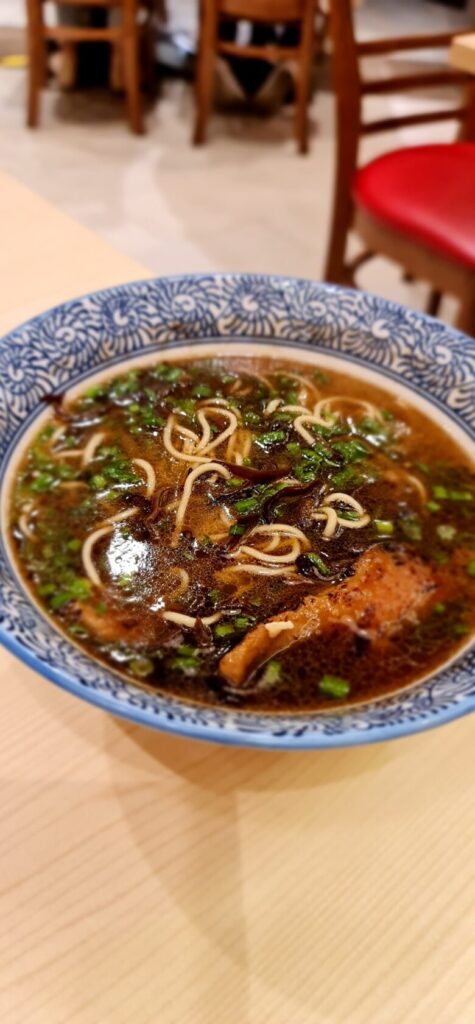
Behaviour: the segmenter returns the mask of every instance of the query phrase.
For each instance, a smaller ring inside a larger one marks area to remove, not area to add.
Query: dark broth
[[[22,575],[55,624],[86,651],[142,684],[195,701],[285,711],[330,707],[389,693],[435,669],[463,645],[474,629],[475,553],[475,479],[468,460],[451,438],[419,412],[377,388],[341,373],[317,371],[312,365],[232,357],[222,359],[163,363],[132,371],[85,390],[79,399],[57,398],[52,404],[50,421],[35,438],[21,462],[12,497],[11,532]],[[305,597],[336,588],[352,575],[364,551],[382,545],[430,564],[441,588],[447,580],[447,596],[392,630],[383,647],[343,622],[291,646],[255,669],[242,687],[231,687],[219,672],[219,661],[253,628],[276,614],[298,608]],[[182,502],[187,477],[208,458],[219,467],[195,477],[186,511]],[[336,518],[326,511],[318,521],[311,515],[331,506],[339,517],[333,536],[322,536]],[[299,536],[278,533],[279,524],[297,528]],[[300,419],[317,406],[317,422]],[[349,495],[351,501],[329,498],[335,494]],[[224,430],[230,434],[212,447]],[[244,544],[252,553],[238,554]]]

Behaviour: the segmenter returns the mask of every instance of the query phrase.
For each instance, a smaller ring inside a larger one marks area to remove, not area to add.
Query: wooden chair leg
[[[324,275],[324,280],[333,283],[347,285],[353,285],[352,278],[346,267],[345,259],[348,235],[352,227],[353,215],[353,205],[350,196],[345,192],[341,192],[337,185],[334,197],[330,239]]]
[[[436,317],[439,315],[440,307],[442,299],[442,292],[436,289],[431,289],[426,309],[426,313],[431,316]]]
[[[193,145],[200,145],[204,143],[206,135],[206,127],[212,100],[217,29],[217,13],[215,0],[203,0],[201,9],[199,43],[198,48],[195,87],[195,119],[193,137]]]
[[[296,91],[295,124],[296,136],[299,154],[308,154],[308,108],[310,89],[310,81],[314,44],[314,34],[313,5],[307,5],[308,9],[302,21],[301,32],[300,48],[295,85]]]
[[[124,91],[123,57],[122,47],[114,43],[111,47],[109,70],[109,87],[112,91],[118,93]]]
[[[123,53],[124,77],[128,114],[129,125],[132,132],[136,134],[143,134],[144,130],[141,101],[140,88],[139,53],[139,31],[137,21],[136,0],[124,0],[122,9],[123,27],[122,49]]]
[[[27,107],[27,126],[33,128],[38,125],[39,115],[39,94],[44,75],[44,43],[42,33],[42,21],[40,0],[28,0],[27,6],[28,26],[27,30],[28,62]]]
[[[61,62],[58,77],[58,84],[62,90],[69,90],[73,88],[77,80],[77,46],[73,43],[62,43],[60,48],[61,58]]]
[[[150,21],[144,26],[142,40],[143,66],[144,66],[143,75],[144,88],[149,96],[153,96],[156,92],[157,81],[156,77],[155,60],[155,37],[152,24]]]

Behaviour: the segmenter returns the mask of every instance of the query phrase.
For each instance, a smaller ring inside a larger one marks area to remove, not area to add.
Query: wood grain
[[[0,756],[1,814],[0,857],[0,1019],[11,1024],[403,1024],[469,1024],[475,1018],[475,927],[474,720],[469,718],[409,740],[345,751],[297,754],[240,751],[184,741],[125,724],[76,700],[32,673],[6,652],[0,652]],[[58,247],[50,263],[50,273],[65,296],[91,288],[91,264],[100,283],[133,276],[131,263],[38,200],[36,223],[48,212]],[[25,311],[42,301],[32,253],[27,254],[22,289]],[[11,294],[2,293],[0,313],[8,322],[8,302],[18,315],[20,291],[10,276]],[[3,180],[12,201],[28,203],[33,217],[35,198]],[[76,254],[69,279],[62,255],[72,247]],[[17,210],[17,242],[26,222],[22,210]],[[9,274],[4,246],[1,270]],[[51,282],[43,281],[44,295],[51,293]],[[10,209],[10,231],[16,218]]]

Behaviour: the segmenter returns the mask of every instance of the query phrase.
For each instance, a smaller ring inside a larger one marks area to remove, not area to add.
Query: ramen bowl
[[[289,358],[343,371],[407,399],[442,427],[466,450],[471,449],[475,431],[475,341],[425,316],[363,293],[301,280],[255,275],[205,275],[153,280],[124,285],[69,301],[20,326],[0,341],[0,398],[2,493],[2,521],[0,561],[0,641],[33,670],[89,703],[139,724],[198,739],[238,745],[287,749],[326,748],[375,742],[412,734],[460,717],[475,709],[475,652],[470,644],[436,673],[391,696],[330,711],[278,714],[199,705],[129,682],[70,642],[43,614],[21,582],[7,541],[8,499],[20,453],[45,414],[44,397],[53,391],[69,391],[102,374],[107,376],[167,354],[182,358],[196,355],[247,352]]]

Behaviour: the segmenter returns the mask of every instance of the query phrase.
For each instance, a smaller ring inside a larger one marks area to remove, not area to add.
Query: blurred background
[[[292,45],[295,41],[290,28],[266,28],[256,35],[246,19],[238,19],[218,36],[232,47],[212,63],[213,92],[205,145],[192,145],[195,105],[193,89],[200,18],[199,0],[168,0],[148,10],[151,28],[145,58],[140,50],[139,69],[143,94],[143,135],[129,131],[124,100],[124,69],[108,41],[69,43],[60,34],[49,41],[42,75],[39,124],[33,131],[25,127],[27,83],[26,5],[18,0],[0,0],[0,108],[1,168],[155,273],[218,270],[260,271],[324,279],[336,159],[335,95],[330,70],[332,47],[323,3],[321,15],[315,14],[315,41],[309,75],[309,153],[300,156],[293,134],[295,86],[285,61],[245,60],[232,53],[234,44]],[[360,41],[399,35],[453,32],[475,25],[475,0],[363,0],[355,5],[355,30]],[[428,285],[405,276],[397,264],[379,256],[358,269],[358,285],[421,310],[428,305]],[[454,103],[453,88],[441,78],[434,88],[369,95],[366,101],[371,118],[383,119],[448,108]],[[454,140],[458,124],[444,121],[396,128],[363,139],[360,160],[397,147]],[[408,52],[383,53],[372,58],[372,76],[415,74],[447,68],[447,50],[434,46]],[[46,24],[64,29],[69,25],[99,29],[115,24],[120,14],[95,2],[93,6],[42,4]],[[455,317],[455,299],[447,296],[438,310],[449,321]],[[30,0],[30,17],[36,0]]]

